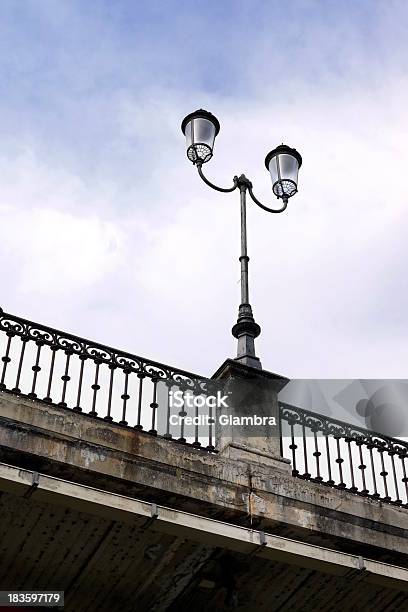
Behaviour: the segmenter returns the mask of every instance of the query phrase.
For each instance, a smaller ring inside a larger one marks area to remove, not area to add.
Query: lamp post
[[[251,181],[243,174],[233,177],[233,186],[228,188],[219,187],[206,178],[202,169],[203,164],[208,162],[213,156],[215,138],[221,128],[218,119],[207,111],[200,109],[188,115],[183,119],[181,127],[186,139],[188,159],[195,165],[201,178],[208,186],[217,191],[227,193],[239,189],[240,195],[241,225],[241,254],[239,258],[241,267],[241,300],[237,322],[232,329],[232,334],[238,340],[237,361],[252,367],[262,369],[261,363],[255,352],[255,338],[259,336],[261,329],[254,319],[249,299],[248,266],[246,215],[246,201],[248,193],[255,204],[264,210],[271,213],[280,213],[286,210],[289,198],[297,192],[298,178],[298,171],[302,163],[301,155],[295,150],[285,145],[281,145],[269,152],[265,159],[265,165],[271,176],[273,192],[278,199],[282,199],[282,206],[277,209],[271,208],[261,203],[254,195]]]

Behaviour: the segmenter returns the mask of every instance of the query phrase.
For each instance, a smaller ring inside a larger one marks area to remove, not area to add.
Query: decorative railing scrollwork
[[[163,435],[167,438],[212,451],[214,435],[213,426],[209,427],[205,435],[200,428],[200,434],[187,437],[181,429],[169,425],[170,410],[169,405],[170,391],[177,389],[187,390],[196,395],[209,393],[214,382],[204,377],[57,330],[4,312],[0,308],[0,390],[46,402],[125,426],[147,431],[153,435]]]
[[[354,493],[397,505],[408,507],[408,480],[407,475],[408,443],[403,440],[393,438],[353,425],[280,402],[280,410],[282,454],[291,459],[293,476],[317,482],[341,489],[346,489]]]

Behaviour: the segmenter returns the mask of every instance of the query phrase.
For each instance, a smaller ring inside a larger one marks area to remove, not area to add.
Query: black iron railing
[[[175,389],[186,394],[202,395],[209,392],[213,382],[203,377],[128,353],[0,311],[0,351],[2,363],[0,378],[0,390],[53,404],[111,422],[145,431],[153,435],[159,435],[206,450],[214,451],[214,426],[210,423],[203,437],[203,428],[196,427],[190,436],[185,436],[184,421],[178,427],[170,425],[170,393]],[[187,408],[183,406],[179,414],[187,414]]]
[[[408,507],[408,445],[404,440],[395,439],[284,403],[280,403],[282,455],[291,459],[293,476],[317,482],[341,489],[346,489],[354,493],[391,503]]]

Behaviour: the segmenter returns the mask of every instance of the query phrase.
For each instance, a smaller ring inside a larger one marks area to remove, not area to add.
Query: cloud
[[[23,26],[8,12],[8,46],[18,39],[20,45],[9,66],[20,64],[13,90],[1,99],[0,185],[1,253],[3,264],[3,308],[186,369],[209,374],[236,349],[230,332],[239,305],[239,203],[235,193],[227,196],[207,190],[186,158],[180,124],[183,115],[201,106],[213,111],[222,121],[213,159],[204,169],[215,182],[229,185],[234,174],[244,172],[252,179],[257,196],[273,205],[270,181],[263,162],[266,152],[284,140],[304,155],[298,192],[285,215],[271,216],[248,203],[248,224],[251,303],[263,331],[257,346],[265,368],[295,377],[404,377],[408,295],[405,282],[407,203],[405,176],[408,89],[402,26],[397,23],[393,38],[391,12],[375,2],[349,14],[321,3],[296,2],[275,14],[262,2],[251,26],[246,19],[253,3],[235,3],[236,18],[232,27],[225,8],[219,10],[219,21],[183,7],[177,15],[160,14],[157,4],[143,6],[139,14],[131,3],[123,2],[114,11],[104,2],[89,10],[79,3],[42,3],[42,14],[30,17],[32,27],[45,33],[39,44],[31,38],[21,43]],[[404,3],[392,8],[405,13]]]

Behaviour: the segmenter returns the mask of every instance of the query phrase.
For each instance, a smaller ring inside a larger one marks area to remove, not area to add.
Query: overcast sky
[[[184,1],[84,0],[2,0],[0,4],[0,207],[1,306],[7,311],[203,375],[210,375],[228,357],[235,357],[236,345],[229,331],[236,320],[239,301],[239,200],[237,194],[217,194],[202,184],[187,158],[180,123],[185,114],[203,106],[222,122],[213,160],[204,168],[212,179],[228,186],[234,174],[244,173],[252,179],[257,196],[274,205],[270,180],[264,166],[265,153],[282,142],[298,148],[303,158],[298,191],[284,215],[270,215],[253,205],[249,207],[250,300],[262,332],[256,347],[265,368],[290,377],[407,378],[408,353],[407,223],[408,99],[408,2],[388,0]]]

